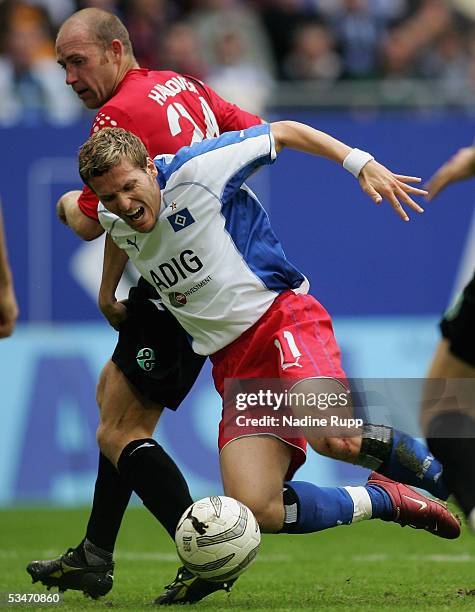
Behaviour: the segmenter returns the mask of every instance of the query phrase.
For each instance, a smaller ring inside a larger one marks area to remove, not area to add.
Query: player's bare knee
[[[261,531],[265,533],[274,533],[280,531],[283,525],[284,515],[284,509],[282,500],[268,500],[267,498],[248,495],[243,495],[234,497],[247,506],[253,513],[259,525]]]
[[[98,427],[96,431],[96,440],[99,448],[102,454],[109,458],[112,440],[111,431],[101,423]]]
[[[135,439],[140,439],[143,437],[141,436],[134,437],[133,433],[126,435],[116,429],[107,427],[102,424],[98,427],[96,434],[97,443],[102,454],[106,456],[114,465],[117,465],[118,460],[123,450],[128,443]]]
[[[116,419],[113,414],[103,414],[101,411],[101,420],[96,432],[96,439],[99,447],[102,452],[105,448],[109,448],[117,445],[123,437],[124,433],[120,425],[120,419]]]
[[[257,521],[262,532],[267,533],[274,533],[279,531],[282,529],[284,518],[284,510],[282,501],[279,502],[263,503],[261,499],[258,503],[252,504],[250,508],[252,511]]]

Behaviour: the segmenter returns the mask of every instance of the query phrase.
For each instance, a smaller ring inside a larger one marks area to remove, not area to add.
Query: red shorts
[[[331,319],[324,307],[312,296],[297,294],[289,290],[278,296],[270,308],[256,323],[233,342],[211,356],[214,384],[223,399],[225,379],[304,379],[314,377],[329,377],[345,380],[346,376],[341,365],[341,354],[334,335]],[[306,441],[304,437],[291,437],[277,436],[293,447],[294,452],[286,479],[291,479],[295,472],[306,461]],[[223,417],[220,422],[218,443],[220,450],[233,439],[252,434],[243,428],[239,434],[231,437],[225,435]],[[277,435],[270,431],[268,435]]]

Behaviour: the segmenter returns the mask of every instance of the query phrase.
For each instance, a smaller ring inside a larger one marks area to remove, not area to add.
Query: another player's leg
[[[78,546],[55,560],[31,562],[27,569],[34,581],[40,580],[46,586],[58,586],[60,590],[73,589],[82,590],[93,597],[104,595],[112,588],[113,572],[112,552],[122,517],[132,490],[136,490],[146,506],[164,526],[172,537],[178,520],[183,512],[192,502],[186,482],[176,465],[166,452],[151,438],[162,409],[159,405],[148,402],[141,397],[113,363],[109,362],[102,373],[98,389],[98,400],[101,410],[101,422],[98,432],[98,439],[101,450],[102,479],[96,483],[95,508],[88,525],[87,538]],[[113,462],[117,462],[120,456],[123,473],[119,474]],[[103,533],[100,526],[106,524],[108,515],[113,518]],[[118,494],[117,505],[113,493],[115,489]]]
[[[93,502],[85,536],[79,545],[54,560],[34,561],[28,565],[27,570],[35,582],[40,580],[47,586],[55,586],[82,590],[92,597],[98,597],[106,594],[113,587],[113,553],[121,522],[131,496],[132,489],[120,476],[117,470],[101,452],[99,456],[98,475],[96,481]],[[76,572],[66,576],[62,570],[63,565],[68,568],[75,568]]]
[[[84,539],[74,548],[54,560],[34,561],[28,565],[27,570],[34,582],[40,581],[47,587],[57,586],[60,590],[73,589],[81,590],[89,596],[96,598],[107,594],[113,586],[113,551],[122,520],[133,489],[126,484],[110,461],[100,452],[99,459],[98,475],[96,480],[93,503]]]
[[[471,528],[475,531],[475,405],[472,394],[468,404],[463,400],[468,394],[457,393],[458,379],[471,379],[470,385],[475,378],[475,359],[473,364],[460,358],[451,352],[448,340],[443,339],[439,344],[427,376],[428,380],[426,392],[429,396],[424,403],[422,418],[429,446],[431,450],[444,466],[444,477],[466,517]],[[445,391],[437,401],[429,401],[434,399],[434,387],[438,381],[444,380]],[[465,359],[471,359],[470,355],[466,355]]]
[[[185,479],[172,459],[152,437],[156,422],[162,409],[139,395],[135,389],[121,374],[117,367],[111,362],[104,395],[109,403],[116,393],[116,408],[109,418],[104,417],[101,409],[101,426],[98,432],[98,442],[103,453],[116,465],[121,476],[133,489],[147,508],[164,527],[173,539],[177,524],[185,510],[193,503]],[[154,602],[159,605],[195,602],[218,590],[228,590],[228,583],[214,583],[195,577],[181,567],[174,582],[167,588],[166,593]],[[120,403],[120,399],[128,394],[128,403]]]
[[[131,486],[149,510],[173,537],[178,520],[183,512],[192,502],[185,479],[172,459],[152,437],[163,408],[157,404],[144,398],[128,381],[114,363],[110,362],[105,368],[107,375],[103,390],[99,391],[98,398],[101,409],[101,421],[97,435],[99,445],[102,452],[117,468],[122,479]]]
[[[47,588],[54,586],[62,590],[70,589],[81,590],[94,598],[105,595],[113,586],[113,551],[123,517],[132,493],[132,489],[119,474],[116,468],[102,452],[100,453],[92,507],[84,538],[76,547],[68,549],[67,553],[51,560],[33,561],[26,567],[34,582],[41,581]],[[108,366],[105,367],[101,375],[98,387],[98,399],[102,398],[107,376]]]

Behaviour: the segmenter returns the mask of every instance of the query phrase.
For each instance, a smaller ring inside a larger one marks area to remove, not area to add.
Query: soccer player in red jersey
[[[127,31],[121,22],[112,14],[96,9],[85,9],[76,13],[65,22],[59,31],[56,43],[58,61],[66,71],[66,83],[72,87],[87,108],[99,108],[91,129],[91,135],[104,127],[121,127],[139,136],[152,156],[165,153],[175,153],[179,148],[226,131],[241,129],[260,123],[261,119],[220,98],[212,89],[194,78],[169,71],[154,71],[140,68],[135,60]],[[71,191],[63,195],[58,202],[58,211],[62,219],[85,240],[94,239],[103,232],[97,220],[97,198],[88,187],[80,191]]]

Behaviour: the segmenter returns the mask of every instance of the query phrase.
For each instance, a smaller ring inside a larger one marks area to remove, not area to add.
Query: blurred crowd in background
[[[306,82],[332,85],[349,80],[374,80],[437,79],[448,92],[475,89],[475,0],[0,0],[0,125],[10,125],[20,121],[34,125],[44,120],[59,124],[74,121],[85,112],[73,93],[64,84],[64,74],[55,61],[54,42],[58,27],[73,11],[88,7],[98,7],[112,11],[122,18],[128,28],[138,62],[142,67],[173,70],[194,75],[206,81],[224,97],[253,112],[262,113],[283,81],[288,83]]]

